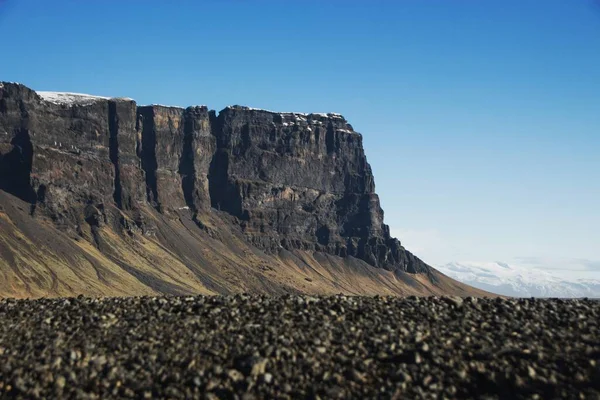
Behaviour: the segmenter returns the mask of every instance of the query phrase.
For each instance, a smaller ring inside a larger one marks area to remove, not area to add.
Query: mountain
[[[134,100],[55,92],[37,92],[21,84],[0,82],[0,272],[0,296],[29,297],[75,295],[119,295],[259,292],[264,293],[447,294],[480,294],[484,293],[447,278],[406,250],[388,231],[375,189],[374,178],[362,147],[362,138],[340,114],[281,113],[233,105],[217,113],[204,106],[182,108],[157,105],[138,106]]]
[[[437,269],[448,276],[471,286],[494,293],[508,296],[525,297],[551,297],[568,298],[581,297],[600,298],[600,279],[584,278],[577,278],[565,276],[560,276],[540,268],[528,266],[498,262],[453,262],[436,267]]]

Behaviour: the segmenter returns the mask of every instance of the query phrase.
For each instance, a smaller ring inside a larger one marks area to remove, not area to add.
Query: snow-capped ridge
[[[4,81],[0,81],[0,88],[3,88],[5,84],[9,84],[16,85],[25,86],[22,83],[18,82]]]
[[[88,105],[98,101],[115,99],[113,100],[133,101],[133,99],[127,98],[118,98],[92,95],[79,93],[63,92],[41,91],[35,91],[43,100],[56,104],[65,105]]]
[[[328,113],[314,113],[292,112],[281,112],[264,109],[245,106],[237,105],[230,105],[225,108],[228,109],[235,109],[251,111],[256,111],[269,113],[273,114],[277,114],[283,116],[317,117],[325,118],[344,119],[341,114],[332,112]]]
[[[170,108],[181,109],[185,109],[185,107],[178,106],[172,105],[154,104],[149,104],[147,105],[140,105],[140,107],[155,107]]]

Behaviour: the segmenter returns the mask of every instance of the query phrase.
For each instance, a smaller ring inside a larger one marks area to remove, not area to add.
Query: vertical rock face
[[[152,106],[138,107],[138,129],[141,133],[142,139],[142,149],[141,153],[142,167],[145,173],[148,201],[160,211],[180,208],[185,206],[178,169],[178,162],[181,157],[183,138],[183,109],[174,107]]]
[[[110,158],[115,170],[114,199],[117,206],[124,210],[138,210],[141,204],[145,203],[145,186],[139,184],[145,180],[140,165],[140,160],[138,156],[141,146],[141,135],[136,131],[137,109],[135,102],[131,101],[110,99],[109,106],[108,124],[110,135]]]
[[[50,217],[59,228],[99,243],[101,226],[107,224],[118,231],[123,228],[131,233],[137,228],[144,229],[143,217],[152,209],[175,218],[181,210],[189,209],[193,217],[210,213],[223,217],[223,222],[239,230],[251,244],[272,254],[283,248],[320,251],[344,257],[353,256],[375,266],[395,271],[428,272],[428,267],[402,247],[396,239],[391,238],[376,194],[373,176],[362,147],[362,138],[342,116],[334,114],[279,113],[236,106],[226,108],[217,115],[203,106],[183,108],[154,105],[138,107],[134,101],[72,94],[35,92],[22,85],[3,83],[0,87],[0,188],[17,196],[31,204],[31,216]]]
[[[312,114],[278,113],[235,106],[221,111],[216,122],[217,148],[210,177],[211,199],[213,207],[230,213],[239,218],[241,226],[249,241],[261,248],[273,251],[280,247],[291,249],[312,249],[344,256],[351,255],[383,268],[413,272],[423,272],[428,268],[401,247],[398,241],[390,237],[388,227],[383,224],[383,213],[375,190],[373,176],[362,146],[362,138],[343,117],[337,114]]]
[[[39,102],[39,98],[35,92],[20,84],[0,84],[0,152],[2,156],[0,160],[0,188],[17,196],[27,201],[32,201],[35,195],[31,186],[30,178],[33,161],[33,151],[31,143],[30,130],[34,122],[28,112],[32,104]]]
[[[182,189],[187,206],[194,212],[209,210],[211,205],[209,190],[209,170],[216,148],[216,139],[213,134],[211,121],[215,121],[215,112],[203,107],[189,107],[184,111],[183,142],[182,153],[179,164],[179,172],[182,178]]]
[[[147,197],[149,202],[159,210],[169,211],[186,207],[195,210],[208,209],[210,204],[208,189],[208,172],[215,148],[215,139],[211,131],[210,113],[205,106],[183,108],[152,105],[138,107],[138,131],[141,135],[141,164],[146,176]]]
[[[111,159],[111,133],[109,127],[109,100],[91,97],[72,102],[64,98],[45,101],[35,92],[19,84],[4,84],[0,91],[0,125],[4,133],[2,163],[2,182],[9,182],[7,190],[31,203],[31,214],[43,210],[58,225],[65,229],[82,233],[82,227],[107,222],[106,206],[113,203],[115,194],[115,168]],[[19,185],[10,184],[11,177],[17,171]],[[12,145],[12,150],[7,148],[8,143]]]

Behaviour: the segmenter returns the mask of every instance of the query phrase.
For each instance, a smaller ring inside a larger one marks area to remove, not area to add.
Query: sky
[[[0,80],[21,82],[37,90],[65,91],[135,98],[140,104],[207,105],[217,111],[232,103],[282,111],[341,113],[363,137],[366,154],[371,165],[387,223],[405,246],[433,265],[462,260],[503,261],[522,259],[577,259],[597,266],[600,255],[600,3],[592,0],[388,0],[173,1],[143,0],[0,0],[0,35],[3,39],[0,64]]]

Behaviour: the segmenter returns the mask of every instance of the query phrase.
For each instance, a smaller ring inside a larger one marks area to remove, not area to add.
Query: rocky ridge
[[[92,96],[69,93],[37,92],[21,84],[0,83],[0,189],[28,203],[31,218],[47,222],[71,239],[88,241],[102,253],[109,254],[111,235],[133,237],[156,237],[161,219],[174,220],[188,217],[206,235],[224,242],[228,240],[220,227],[226,226],[253,247],[269,254],[298,250],[359,259],[374,267],[400,274],[424,274],[433,280],[432,269],[402,247],[399,241],[391,236],[376,194],[373,175],[362,146],[362,136],[339,114],[281,113],[233,105],[217,113],[204,106],[182,108],[157,105],[139,106],[132,99]]]

